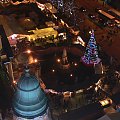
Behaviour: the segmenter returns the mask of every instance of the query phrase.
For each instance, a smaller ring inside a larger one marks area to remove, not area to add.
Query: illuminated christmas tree
[[[94,35],[94,30],[92,30],[91,33],[90,39],[86,48],[86,51],[83,57],[81,58],[83,63],[85,63],[87,65],[94,65],[99,63],[100,62],[100,58],[98,56],[98,52],[96,42]]]

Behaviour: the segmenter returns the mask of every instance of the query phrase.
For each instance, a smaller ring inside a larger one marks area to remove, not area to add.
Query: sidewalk
[[[112,9],[118,11],[120,14],[120,11],[115,9],[103,1],[101,0],[95,0],[99,2],[99,4],[100,4],[106,8],[107,9]]]
[[[79,109],[82,107],[93,103],[90,99],[87,98],[86,94],[78,93],[80,94],[77,94],[74,96],[70,98],[64,98],[58,99],[58,100],[54,98],[56,96],[52,97],[49,96],[49,102],[50,100],[49,106],[50,104],[50,109],[52,113],[51,113],[53,120],[57,120],[60,115],[65,113]]]
[[[100,4],[104,7],[108,9],[112,7],[110,6],[103,1],[101,0],[95,0],[99,2],[99,4]]]

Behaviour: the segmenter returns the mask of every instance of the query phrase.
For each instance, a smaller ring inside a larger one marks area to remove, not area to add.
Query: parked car
[[[102,18],[98,20],[98,23],[105,27],[106,25],[107,27],[107,22],[103,19]]]
[[[102,9],[100,8],[95,8],[95,11],[98,12],[98,10]]]
[[[92,19],[95,19],[95,15],[91,14],[88,14],[88,17]]]
[[[115,26],[115,23],[109,22],[111,23],[107,23],[109,27],[111,27]]]
[[[120,23],[115,25],[118,26],[116,27],[120,28]]]
[[[80,11],[82,12],[86,12],[86,9],[84,7],[80,7]]]

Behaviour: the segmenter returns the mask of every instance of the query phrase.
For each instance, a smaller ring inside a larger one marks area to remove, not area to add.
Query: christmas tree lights
[[[87,65],[91,65],[98,64],[100,62],[100,58],[98,56],[98,52],[96,43],[94,35],[94,30],[92,30],[91,34],[90,39],[86,48],[86,51],[83,57],[81,58],[83,63],[85,63]]]

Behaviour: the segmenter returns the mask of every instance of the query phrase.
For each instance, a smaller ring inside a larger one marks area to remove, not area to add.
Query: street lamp
[[[70,74],[71,78],[73,75],[74,74]]]
[[[77,63],[74,63],[75,66],[77,66]]]
[[[98,86],[96,86],[95,89],[96,93],[98,90]]]
[[[34,62],[37,63],[38,61],[39,60],[35,59]]]
[[[14,80],[13,79],[13,84],[17,84],[18,83]]]
[[[90,29],[89,34],[92,34],[92,31]]]
[[[57,62],[60,63],[60,59],[57,59]]]
[[[29,54],[31,53],[31,50],[28,49],[26,52]]]

